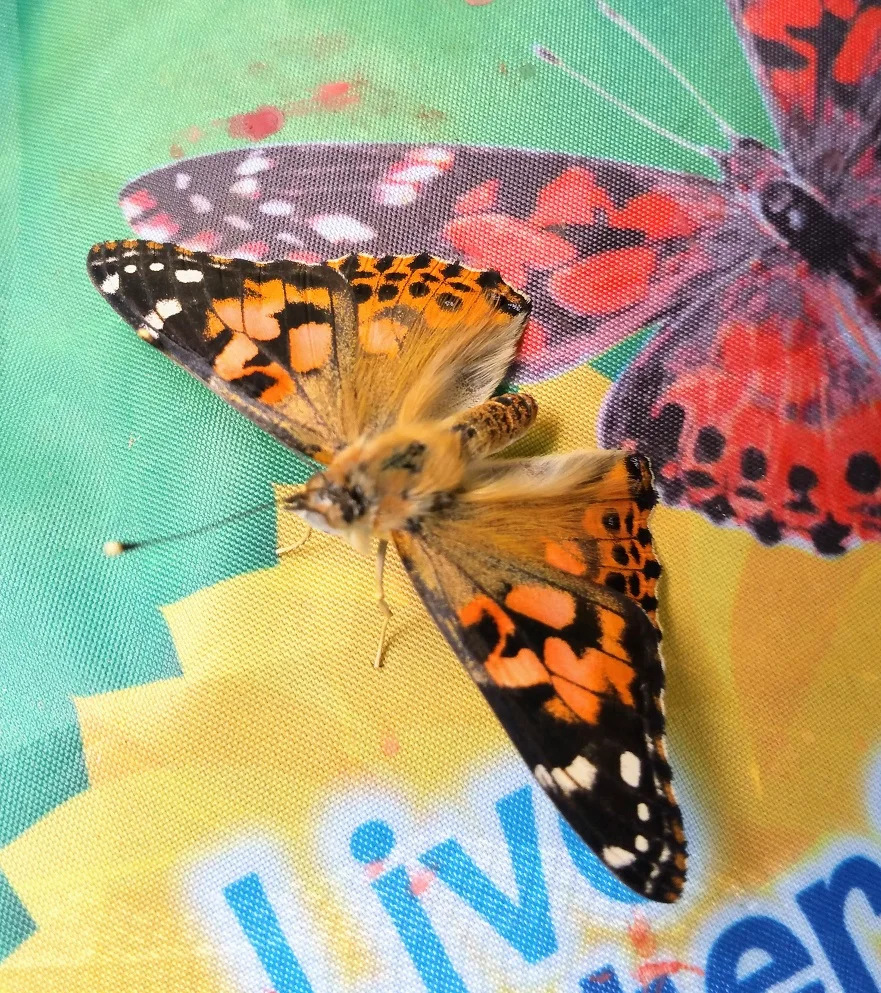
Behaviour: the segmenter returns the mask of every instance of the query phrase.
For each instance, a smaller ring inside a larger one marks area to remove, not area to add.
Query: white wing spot
[[[376,237],[376,231],[353,216],[342,214],[324,214],[311,217],[307,222],[308,226],[316,233],[330,243],[344,242],[358,242],[372,239]]]
[[[163,300],[157,302],[155,308],[156,313],[164,320],[172,316],[181,312],[182,308],[180,302],[176,299],[172,298]]]
[[[149,267],[151,271],[162,271],[164,268],[164,263],[160,262],[152,262]]]
[[[148,330],[152,329],[155,331],[161,330],[165,324],[155,311],[149,311],[144,317],[144,323],[141,328]]]
[[[252,226],[250,222],[238,215],[226,215],[223,219],[226,224],[239,230],[246,231],[250,230]]]
[[[615,846],[610,846],[602,849],[602,856],[607,865],[613,868],[623,868],[633,863],[636,857],[633,853],[629,852],[622,848]]]
[[[195,212],[200,213],[209,213],[212,209],[212,204],[210,200],[202,194],[194,193],[189,198],[191,204]]]
[[[640,803],[637,807],[637,813],[640,820],[644,821],[648,821],[650,817],[650,812],[648,806],[644,803]]]
[[[649,842],[645,837],[641,835],[637,835],[635,838],[634,845],[638,852],[644,852],[648,851],[649,847]]]
[[[280,231],[275,234],[275,238],[286,243],[294,245],[298,247],[303,247],[305,243],[302,238],[291,232],[285,231]]]
[[[671,851],[669,846],[665,845],[662,850],[659,857],[659,862],[664,862],[670,859],[671,855]]]
[[[268,200],[259,205],[258,210],[261,212],[271,216],[287,216],[293,212],[293,205],[283,200]]]
[[[236,167],[235,171],[238,175],[249,176],[271,168],[274,162],[270,159],[258,153],[249,155]]]
[[[553,788],[555,784],[553,778],[546,768],[540,764],[533,769],[533,774],[538,783],[544,788],[547,789]]]
[[[573,792],[578,789],[578,785],[575,780],[571,777],[567,771],[559,767],[556,767],[551,770],[551,775],[555,783],[564,794],[568,794]]]
[[[639,785],[641,774],[641,764],[639,758],[632,752],[626,751],[621,754],[620,761],[620,774],[625,783],[635,788]]]
[[[184,190],[189,187],[192,177],[190,174],[181,172],[176,174],[175,179],[175,185],[178,190]]]
[[[138,269],[137,265],[133,264],[129,264],[124,267],[124,271],[127,273],[137,273]]]
[[[203,279],[203,273],[197,269],[179,269],[175,271],[175,276],[178,281],[184,283],[190,283],[201,282]]]
[[[107,276],[101,284],[100,288],[102,293],[109,294],[113,294],[117,292],[119,288],[119,276],[115,272],[114,274]]]
[[[252,198],[259,194],[259,183],[255,177],[247,175],[230,186],[230,192],[238,196]]]
[[[583,755],[578,755],[566,769],[569,776],[582,788],[586,790],[591,789],[597,774],[597,768],[587,759]]]

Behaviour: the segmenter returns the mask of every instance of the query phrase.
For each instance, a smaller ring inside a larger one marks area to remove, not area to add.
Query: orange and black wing
[[[475,271],[425,255],[379,258],[354,254],[319,266],[287,260],[264,262],[219,257],[152,241],[128,240],[94,245],[87,260],[90,278],[104,297],[144,340],[159,348],[256,423],[290,447],[326,463],[346,444],[404,421],[446,416],[487,398],[511,362],[529,308],[524,298],[507,286],[496,273]]]
[[[474,679],[539,782],[578,834],[624,883],[650,900],[676,901],[685,882],[686,850],[680,812],[673,794],[664,738],[663,673],[655,615],[655,586],[659,571],[646,521],[655,499],[647,464],[637,457],[605,452],[558,457],[559,464],[575,460],[583,482],[571,492],[532,499],[505,497],[455,505],[408,533],[395,534],[398,550],[415,586],[440,629]],[[556,472],[553,460],[539,460],[531,478]],[[527,527],[526,522],[543,520],[547,540],[533,542],[541,527]],[[514,463],[500,472],[522,473],[525,463]],[[574,496],[580,503],[579,520],[572,524]],[[495,496],[505,492],[495,479]]]
[[[266,264],[193,252],[174,245],[138,240],[128,240],[95,245],[87,258],[89,275],[100,293],[143,339],[165,353],[288,447],[326,462],[352,431],[345,402],[338,351],[354,336],[356,316],[351,291],[344,278],[330,268],[287,261]]]

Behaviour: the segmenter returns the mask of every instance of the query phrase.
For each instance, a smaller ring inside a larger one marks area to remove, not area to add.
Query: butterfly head
[[[714,156],[727,179],[739,190],[744,193],[760,189],[767,183],[776,180],[786,180],[791,178],[784,159],[779,153],[756,139],[742,137],[733,141],[730,150],[714,152]]]
[[[285,508],[297,513],[308,525],[322,532],[342,536],[358,551],[365,555],[369,552],[373,515],[370,511],[370,502],[362,486],[345,480],[338,481],[324,473],[318,473],[311,478],[302,489],[288,496],[284,502]]]

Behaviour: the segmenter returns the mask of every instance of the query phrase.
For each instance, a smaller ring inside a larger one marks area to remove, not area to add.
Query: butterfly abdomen
[[[487,456],[502,450],[524,434],[534,422],[538,410],[536,400],[525,394],[507,393],[492,398],[451,419],[451,430],[460,434],[464,453],[471,457]]]

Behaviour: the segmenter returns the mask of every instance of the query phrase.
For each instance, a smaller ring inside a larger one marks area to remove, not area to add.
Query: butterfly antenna
[[[650,130],[681,147],[705,157],[713,159],[709,149],[672,132],[648,118],[624,101],[593,80],[571,67],[561,58],[543,45],[535,44],[532,50],[536,56],[551,65],[562,70],[579,82],[598,94],[604,99]]]
[[[116,557],[126,552],[142,549],[153,546],[170,543],[191,538],[234,523],[260,513],[269,508],[277,506],[279,501],[273,500],[257,505],[252,508],[232,514],[197,528],[182,532],[150,539],[132,542],[113,540],[106,541],[103,546],[104,555],[110,557]]]
[[[605,0],[594,0],[600,12],[617,27],[624,31],[657,61],[668,72],[676,79],[679,83],[698,103],[712,119],[728,139],[736,137],[733,129],[697,89],[691,81],[644,35],[623,15],[617,11]]]

